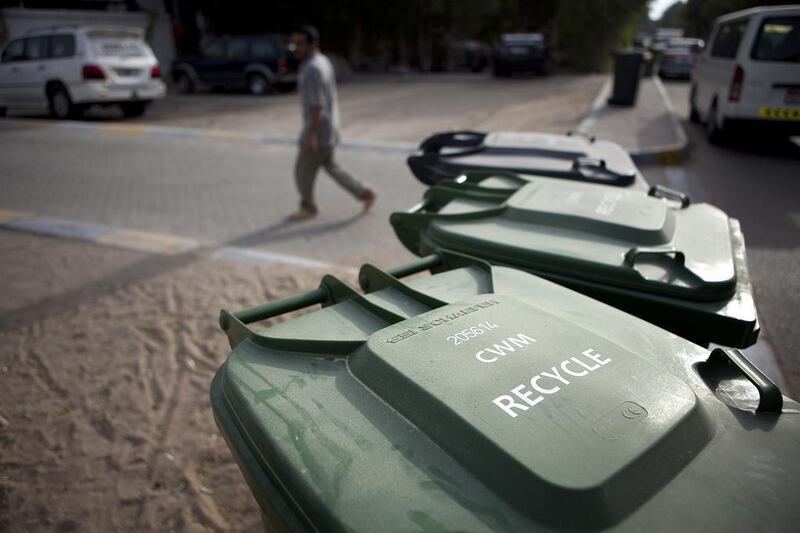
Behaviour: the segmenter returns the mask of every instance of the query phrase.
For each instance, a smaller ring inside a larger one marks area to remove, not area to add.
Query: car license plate
[[[800,108],[784,108],[760,107],[758,110],[758,116],[762,118],[784,120],[800,120]]]
[[[800,104],[800,88],[791,88],[787,90],[785,97],[785,103],[790,104]]]
[[[512,55],[523,55],[527,54],[528,50],[526,47],[517,46],[509,48]]]

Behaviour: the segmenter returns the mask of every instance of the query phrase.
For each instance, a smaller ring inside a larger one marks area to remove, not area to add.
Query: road
[[[409,207],[418,201],[425,189],[408,174],[401,149],[350,148],[340,150],[341,162],[380,191],[375,210],[362,217],[359,205],[322,174],[317,188],[322,215],[315,221],[289,225],[282,219],[294,207],[296,195],[291,177],[295,147],[283,141],[265,142],[245,136],[196,135],[180,128],[166,131],[142,128],[139,123],[96,121],[74,124],[35,120],[0,120],[0,208],[66,219],[191,237],[213,247],[242,246],[354,267],[367,261],[384,267],[409,260],[412,256],[399,244],[386,220],[391,212]],[[800,331],[797,327],[800,262],[800,149],[787,145],[779,149],[763,146],[710,147],[697,125],[685,124],[693,146],[684,166],[643,168],[649,181],[687,191],[694,200],[714,203],[742,222],[763,330],[781,360],[783,373],[795,384],[800,381]],[[687,83],[666,84],[675,104],[685,107]],[[387,131],[391,128],[373,116],[370,123],[353,124],[353,131]],[[509,112],[497,98],[490,101],[473,87],[475,101],[501,108],[496,114],[503,117]],[[398,100],[407,103],[423,89],[412,88]],[[367,86],[344,90],[362,96],[371,91]],[[221,118],[223,126],[242,110]],[[439,99],[446,91],[440,84],[435,90]],[[418,129],[424,126],[407,122],[405,127]],[[403,140],[408,130],[389,140]],[[391,109],[387,115],[395,117],[399,110]],[[380,105],[387,106],[392,99],[388,97]]]
[[[800,284],[800,166],[800,148],[789,142],[777,145],[753,138],[732,141],[728,146],[713,146],[705,139],[702,126],[688,122],[688,82],[666,82],[665,86],[681,117],[690,140],[690,153],[683,165],[678,167],[654,167],[643,169],[650,183],[659,183],[689,193],[694,202],[705,201],[718,206],[741,222],[747,245],[749,263],[762,329],[762,336],[767,337],[777,355],[782,372],[792,386],[795,398],[800,392],[800,329],[798,323]]]

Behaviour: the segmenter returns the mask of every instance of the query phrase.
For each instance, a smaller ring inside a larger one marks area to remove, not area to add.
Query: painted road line
[[[3,222],[2,227],[50,236],[64,237],[82,240],[93,241],[99,237],[114,230],[111,228],[97,225],[71,221],[49,217],[36,217],[30,217],[13,219]]]
[[[185,238],[172,235],[127,229],[115,229],[109,233],[97,237],[93,242],[131,250],[169,255],[179,254],[198,249],[203,245],[194,239]]]
[[[206,129],[175,126],[159,126],[143,124],[105,123],[77,122],[73,121],[55,122],[44,120],[13,119],[0,119],[0,129],[7,129],[37,127],[50,127],[60,129],[75,130],[134,135],[145,135],[169,138],[192,139],[201,138],[248,142],[271,145],[292,146],[297,144],[297,135],[281,135],[245,132],[234,130]],[[403,142],[363,140],[346,140],[339,143],[339,148],[345,150],[388,152],[408,154],[416,150],[416,144]]]
[[[188,238],[174,235],[143,231],[67,220],[51,217],[37,216],[9,210],[0,210],[0,228],[8,229],[55,237],[74,239],[112,247],[142,252],[166,255],[213,249],[212,245]],[[209,253],[211,259],[253,264],[283,264],[303,268],[329,271],[333,270],[357,275],[357,269],[350,267],[293,255],[252,248],[222,246]]]
[[[320,270],[344,270],[350,273],[355,274],[359,271],[354,268],[287,254],[278,253],[254,248],[232,247],[222,247],[211,253],[211,258],[229,261],[261,264],[268,263],[277,263],[306,268]]]
[[[0,224],[16,219],[30,217],[31,215],[27,213],[6,210],[0,209]]]

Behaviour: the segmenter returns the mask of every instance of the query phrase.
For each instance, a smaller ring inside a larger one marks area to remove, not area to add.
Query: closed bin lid
[[[367,264],[358,276],[368,294],[361,294],[328,275],[311,295],[288,298],[285,310],[298,308],[298,302],[316,301],[325,307],[256,332],[225,311],[222,322],[234,348],[211,388],[215,415],[244,468],[268,474],[270,491],[262,491],[254,475],[247,476],[261,504],[293,509],[293,516],[310,530],[353,531],[410,530],[426,525],[436,530],[489,531],[595,530],[604,528],[682,530],[712,519],[715,527],[752,529],[755,524],[780,529],[796,522],[800,500],[793,488],[799,466],[789,458],[800,441],[800,419],[781,413],[784,400],[776,388],[755,369],[757,411],[728,406],[713,393],[718,374],[707,351],[594,300],[524,272],[444,252],[438,267],[451,270],[407,282]],[[747,376],[727,369],[725,378],[740,387]],[[736,416],[749,416],[745,428]],[[273,316],[273,311],[250,319]]]
[[[533,132],[494,132],[486,134],[475,132],[454,132],[434,135],[421,144],[420,153],[409,158],[408,163],[415,175],[424,182],[430,184],[468,170],[504,170],[525,174],[539,175],[619,186],[646,185],[634,163],[625,150],[615,143],[581,135],[562,135]]]
[[[444,247],[511,265],[572,276],[624,287],[694,300],[720,300],[729,297],[735,290],[736,278],[728,217],[724,212],[708,204],[678,205],[667,199],[637,191],[553,180],[536,180],[523,184],[498,204],[498,197],[488,198],[473,189],[441,188],[433,195],[443,198],[453,195],[431,218],[425,233],[432,241]]]

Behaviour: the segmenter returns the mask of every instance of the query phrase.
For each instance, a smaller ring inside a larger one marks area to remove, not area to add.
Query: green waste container
[[[800,463],[795,459],[800,442],[800,405],[787,397],[736,349],[717,349],[713,353],[616,309],[521,270],[495,266],[458,254],[443,252],[388,272],[366,264],[359,275],[365,294],[328,275],[318,290],[237,313],[222,312],[220,320],[233,349],[211,384],[211,400],[216,420],[262,509],[267,527],[295,531],[531,531],[616,529],[626,531],[776,531],[793,529],[800,520]],[[322,308],[257,331],[246,324],[318,303]],[[438,273],[404,282],[398,278],[431,267]]]
[[[522,178],[511,173],[473,172],[452,181],[444,181],[427,190],[423,203],[406,213],[394,213],[390,220],[400,240],[414,254],[425,255],[438,250],[449,250],[469,254],[495,263],[525,269],[618,307],[704,346],[712,343],[744,348],[756,342],[759,327],[746,261],[743,237],[738,222],[710,204],[692,204],[686,195],[658,186],[648,192],[542,178]]]

